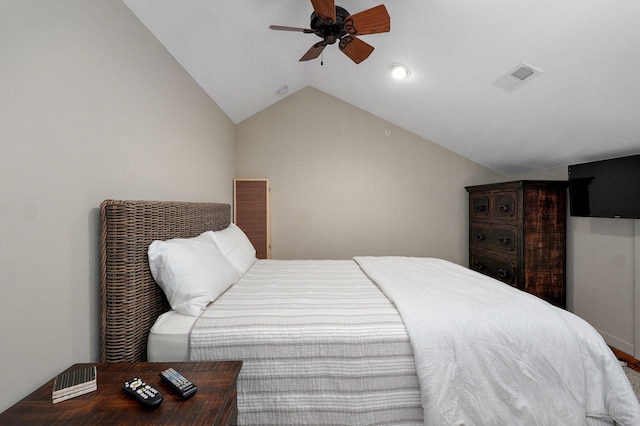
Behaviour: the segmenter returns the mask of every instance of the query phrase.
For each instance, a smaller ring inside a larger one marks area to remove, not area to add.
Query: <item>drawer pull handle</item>
[[[479,262],[476,262],[474,265],[475,270],[480,271],[486,270],[485,269],[485,265]]]
[[[484,234],[480,233],[476,233],[478,234],[475,234],[474,239],[477,241],[483,241],[485,238]]]
[[[500,237],[499,239],[498,237],[498,242],[503,245],[508,245],[510,242],[510,238],[508,237]]]
[[[507,278],[509,274],[508,273],[505,269],[501,268],[497,270],[497,276],[501,278]]]
[[[483,204],[478,204],[480,205],[476,205],[475,208],[476,212],[485,212],[487,208],[487,206]]]
[[[497,205],[497,210],[500,212],[508,212],[509,210],[509,205],[505,204],[501,204]]]

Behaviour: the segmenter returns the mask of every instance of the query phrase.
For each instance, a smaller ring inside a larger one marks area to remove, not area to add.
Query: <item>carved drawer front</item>
[[[480,219],[489,217],[490,209],[490,197],[489,193],[480,193],[478,194],[472,194],[470,197],[470,201],[469,205],[470,209],[470,217],[473,219]]]
[[[471,269],[501,281],[512,286],[516,286],[516,274],[517,270],[515,260],[491,256],[483,253],[472,252],[470,265]]]
[[[509,220],[518,220],[517,203],[517,191],[509,191],[507,192],[494,192],[491,201],[492,216],[494,219]]]
[[[515,227],[484,226],[480,224],[471,224],[470,242],[472,246],[487,248],[502,251],[513,252],[517,246],[518,234]]]

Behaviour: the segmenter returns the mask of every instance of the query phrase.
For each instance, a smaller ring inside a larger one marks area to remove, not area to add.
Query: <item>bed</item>
[[[311,261],[256,260],[198,316],[180,314],[173,309],[150,271],[150,245],[155,241],[195,238],[209,232],[218,233],[231,229],[229,204],[107,200],[101,204],[101,360],[111,362],[241,359],[244,363],[238,381],[239,424],[417,424],[500,425],[505,424],[640,425],[640,405],[617,361],[600,336],[586,322],[539,299],[457,265],[438,259],[391,257],[365,257],[336,261]]]

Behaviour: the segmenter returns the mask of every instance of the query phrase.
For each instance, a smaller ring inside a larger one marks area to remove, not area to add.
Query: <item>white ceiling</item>
[[[320,60],[297,62],[319,38],[313,34],[269,30],[271,24],[308,28],[312,6],[310,0],[123,0],[167,49],[236,124],[282,99],[275,90],[286,83],[290,94],[310,85],[501,173],[515,173],[625,155],[640,154],[640,1],[634,0],[340,0],[336,3],[353,14],[384,2],[391,17],[391,32],[360,37],[376,48],[369,58],[357,66],[334,45],[326,47],[322,66]],[[492,83],[521,62],[543,70],[541,75],[510,93],[497,87]],[[407,65],[413,70],[410,80],[391,80],[387,66],[396,61]]]

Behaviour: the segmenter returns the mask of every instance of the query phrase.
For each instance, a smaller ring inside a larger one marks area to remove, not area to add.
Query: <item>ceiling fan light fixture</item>
[[[406,66],[402,64],[397,63],[393,63],[389,65],[389,69],[391,73],[392,76],[396,79],[406,79],[410,77],[411,73],[410,69]]]

